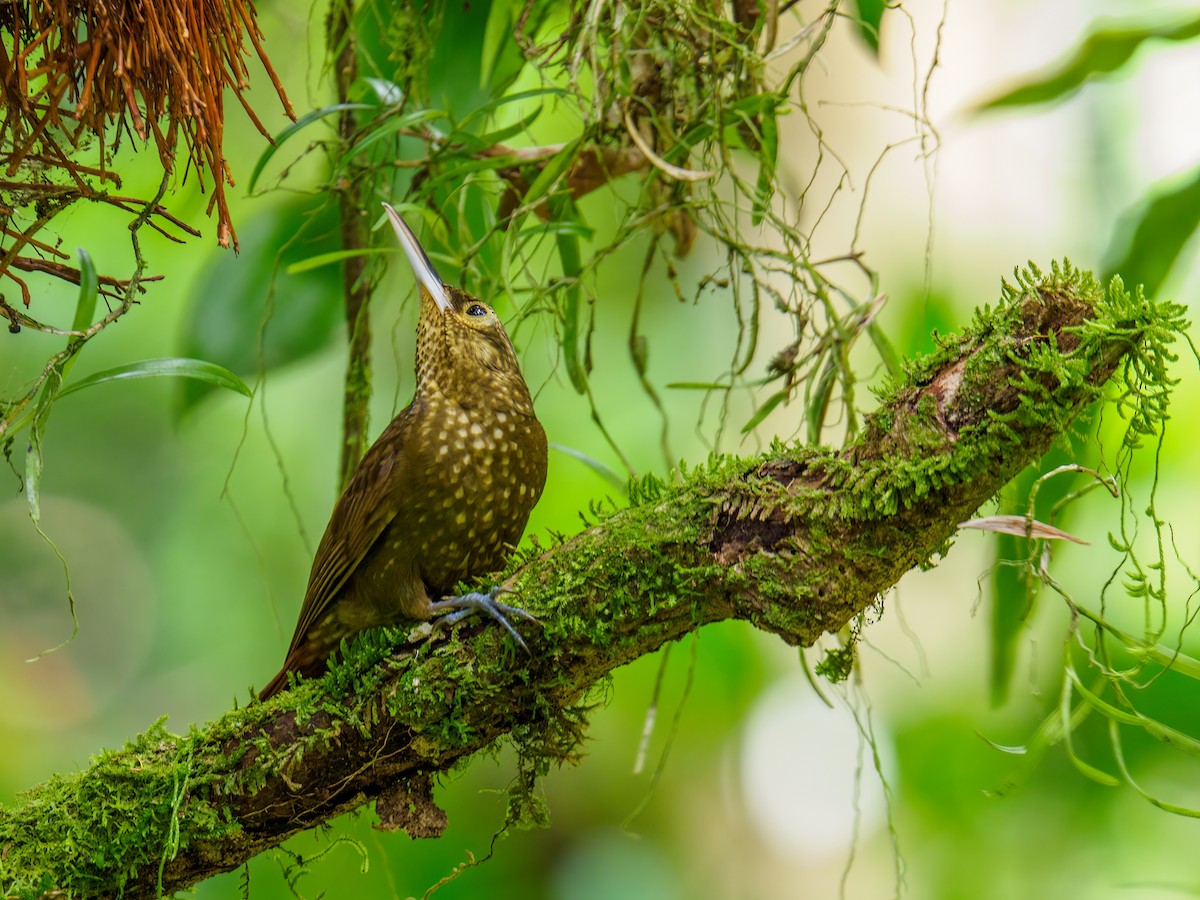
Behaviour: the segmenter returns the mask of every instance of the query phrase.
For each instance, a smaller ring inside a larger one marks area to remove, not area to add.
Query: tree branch
[[[371,394],[370,371],[371,336],[369,303],[374,287],[367,273],[366,255],[360,254],[347,256],[342,262],[343,285],[348,341],[348,357],[343,396],[342,442],[337,483],[339,491],[346,486],[369,445],[368,434],[369,403]],[[335,0],[326,23],[328,47],[333,58],[338,101],[345,106],[338,116],[338,134],[343,152],[354,144],[358,126],[357,112],[350,104],[351,91],[358,78],[357,42],[354,28],[355,0]],[[361,163],[353,163],[333,184],[337,191],[342,251],[364,251],[370,242],[366,204],[370,180],[362,178]]]
[[[183,889],[215,873],[227,871],[294,834],[375,799],[383,826],[433,837],[446,821],[431,799],[431,778],[507,735],[521,758],[517,795],[546,764],[574,756],[586,725],[582,699],[610,671],[710,622],[739,618],[802,646],[843,627],[874,603],[909,569],[945,552],[957,526],[1056,440],[1119,367],[1123,369],[1122,409],[1138,416],[1139,373],[1161,370],[1166,347],[1182,326],[1179,308],[1128,297],[1116,282],[1107,294],[1088,276],[1056,267],[1049,276],[1025,275],[961,337],[943,339],[938,353],[912,364],[854,442],[841,451],[779,444],[757,459],[718,457],[669,483],[647,478],[632,486],[630,508],[605,513],[595,525],[559,545],[514,563],[507,581],[545,626],[525,629],[533,655],[519,654],[501,629],[475,624],[432,634],[427,623],[408,634],[385,630],[366,634],[326,676],[177,738],[157,724],[122,750],[100,755],[86,772],[50,779],[0,814],[0,890],[34,896],[52,886],[80,896],[150,897]]]

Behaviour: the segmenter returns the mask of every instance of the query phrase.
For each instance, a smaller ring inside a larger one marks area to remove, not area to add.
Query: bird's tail
[[[303,642],[296,646],[292,647],[287,656],[281,669],[259,693],[259,700],[266,700],[278,693],[289,688],[289,674],[310,678],[321,676],[326,670],[326,657],[314,653],[314,646],[309,642]]]
[[[293,670],[286,664],[283,668],[269,681],[265,687],[261,689],[258,696],[260,701],[265,701],[279,692],[288,688],[288,673]]]

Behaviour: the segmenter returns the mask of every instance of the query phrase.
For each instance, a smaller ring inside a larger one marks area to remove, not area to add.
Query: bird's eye
[[[471,316],[483,316],[487,315],[487,308],[481,304],[476,303],[467,308],[467,314]]]

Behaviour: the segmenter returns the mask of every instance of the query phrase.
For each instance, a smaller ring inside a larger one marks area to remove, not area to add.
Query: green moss
[[[195,792],[220,780],[220,766],[215,768],[198,731],[184,739],[167,732],[161,720],[121,750],[104,752],[91,760],[89,773],[55,777],[21,795],[20,814],[6,814],[0,834],[0,884],[6,896],[37,897],[51,884],[73,896],[110,896],[140,874],[157,869],[177,852],[185,838],[223,839],[239,828],[213,806],[188,802]]]
[[[853,644],[848,644],[844,646],[829,649],[824,656],[817,664],[814,669],[815,673],[836,684],[846,680],[852,672],[855,661],[855,648]]]

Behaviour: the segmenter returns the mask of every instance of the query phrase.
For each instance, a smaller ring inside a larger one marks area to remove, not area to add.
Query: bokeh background
[[[858,676],[844,688],[825,687],[831,709],[809,687],[797,652],[740,623],[723,624],[619,672],[598,698],[584,761],[544,780],[552,826],[500,837],[490,860],[439,890],[444,898],[987,898],[1034,897],[1152,898],[1200,894],[1194,821],[1158,810],[1128,786],[1104,787],[1082,776],[1056,748],[1034,765],[993,745],[1022,746],[1059,701],[1066,610],[1047,596],[1017,635],[1013,683],[998,704],[988,675],[996,536],[966,532],[937,568],[905,578],[863,637]],[[154,380],[101,385],[56,404],[47,430],[42,522],[68,562],[80,634],[62,649],[28,661],[71,635],[63,566],[31,526],[17,474],[0,478],[0,616],[0,802],[166,717],[175,732],[218,716],[275,672],[290,636],[315,544],[333,502],[344,354],[337,344],[269,373],[252,408],[232,392],[188,399],[179,385]],[[848,22],[837,27],[805,89],[810,112],[854,174],[820,231],[838,251],[862,214],[858,242],[890,299],[880,318],[901,353],[916,354],[998,295],[999,281],[1017,265],[1065,257],[1103,273],[1131,210],[1200,162],[1200,42],[1150,44],[1112,78],[1090,84],[1064,102],[973,116],[971,108],[1070,52],[1100,15],[1149,19],[1194,13],[1194,4],[1106,0],[917,2],[887,16],[877,59]],[[451,825],[435,843],[374,831],[369,808],[197,887],[196,898],[301,896],[376,897],[419,895],[469,857],[483,858],[501,821],[514,761],[504,749],[444,780],[437,792]],[[182,355],[219,332],[196,333],[198,307],[219,308],[228,284],[260,278],[266,297],[276,249],[288,235],[286,192],[235,199],[242,255],[219,252],[211,234],[180,249],[153,235],[144,238],[152,270],[166,274],[131,315],[86,348],[78,375],[139,358]],[[642,330],[655,340],[650,376],[668,405],[672,453],[694,463],[709,451],[696,396],[664,385],[712,377],[711,359],[729,357],[730,321],[718,298],[706,307],[680,306],[661,284],[664,300],[649,304]],[[1197,409],[1195,364],[1186,356],[1160,463],[1158,503],[1184,559],[1200,566],[1191,410]],[[415,312],[408,270],[398,257],[376,301],[374,433],[408,400]],[[325,8],[264,0],[258,4],[268,51],[298,107],[328,104],[319,26]],[[535,327],[517,337],[550,439],[618,469],[585,404],[555,370],[555,343]],[[593,380],[606,424],[637,470],[665,473],[657,413],[629,368],[614,363]],[[1116,502],[1095,496],[1065,524],[1093,545],[1056,551],[1055,576],[1088,597],[1116,565],[1105,539],[1115,520]],[[553,452],[547,491],[528,530],[575,531],[588,501],[617,493],[609,482],[569,453]],[[1182,804],[1200,805],[1200,771],[1191,758],[1133,735],[1125,750],[1143,786]],[[102,271],[129,269],[128,236],[101,212],[81,208],[60,219],[64,247],[86,246]],[[605,307],[596,355],[618,357],[641,258],[615,257],[600,275]],[[337,320],[338,270],[331,266],[305,279],[279,279],[273,301],[281,308],[307,305],[306,323]],[[60,340],[28,332],[0,337],[0,392],[12,392],[33,375]],[[746,453],[802,430],[803,410],[784,406],[742,441],[735,427],[721,448]],[[815,149],[799,115],[782,133],[784,184],[804,185]],[[263,149],[262,139],[241,119],[230,119],[228,142],[236,175],[244,182]],[[1164,676],[1147,702],[1188,719],[1200,696],[1191,681]],[[925,112],[941,140],[935,156],[922,155],[908,114],[936,52]],[[1189,246],[1160,291],[1191,307],[1200,270]],[[645,771],[633,768],[659,668],[665,673]],[[198,222],[205,203],[191,178],[170,202],[180,217]],[[1112,766],[1102,729],[1080,733],[1076,749],[1099,765]],[[70,319],[74,292],[47,284],[37,303]],[[1151,494],[1147,466],[1129,487],[1144,502]],[[130,192],[151,193],[156,176],[149,166]],[[1173,615],[1183,616],[1190,584],[1181,579]],[[486,3],[471,3],[462,15],[486,17]]]

